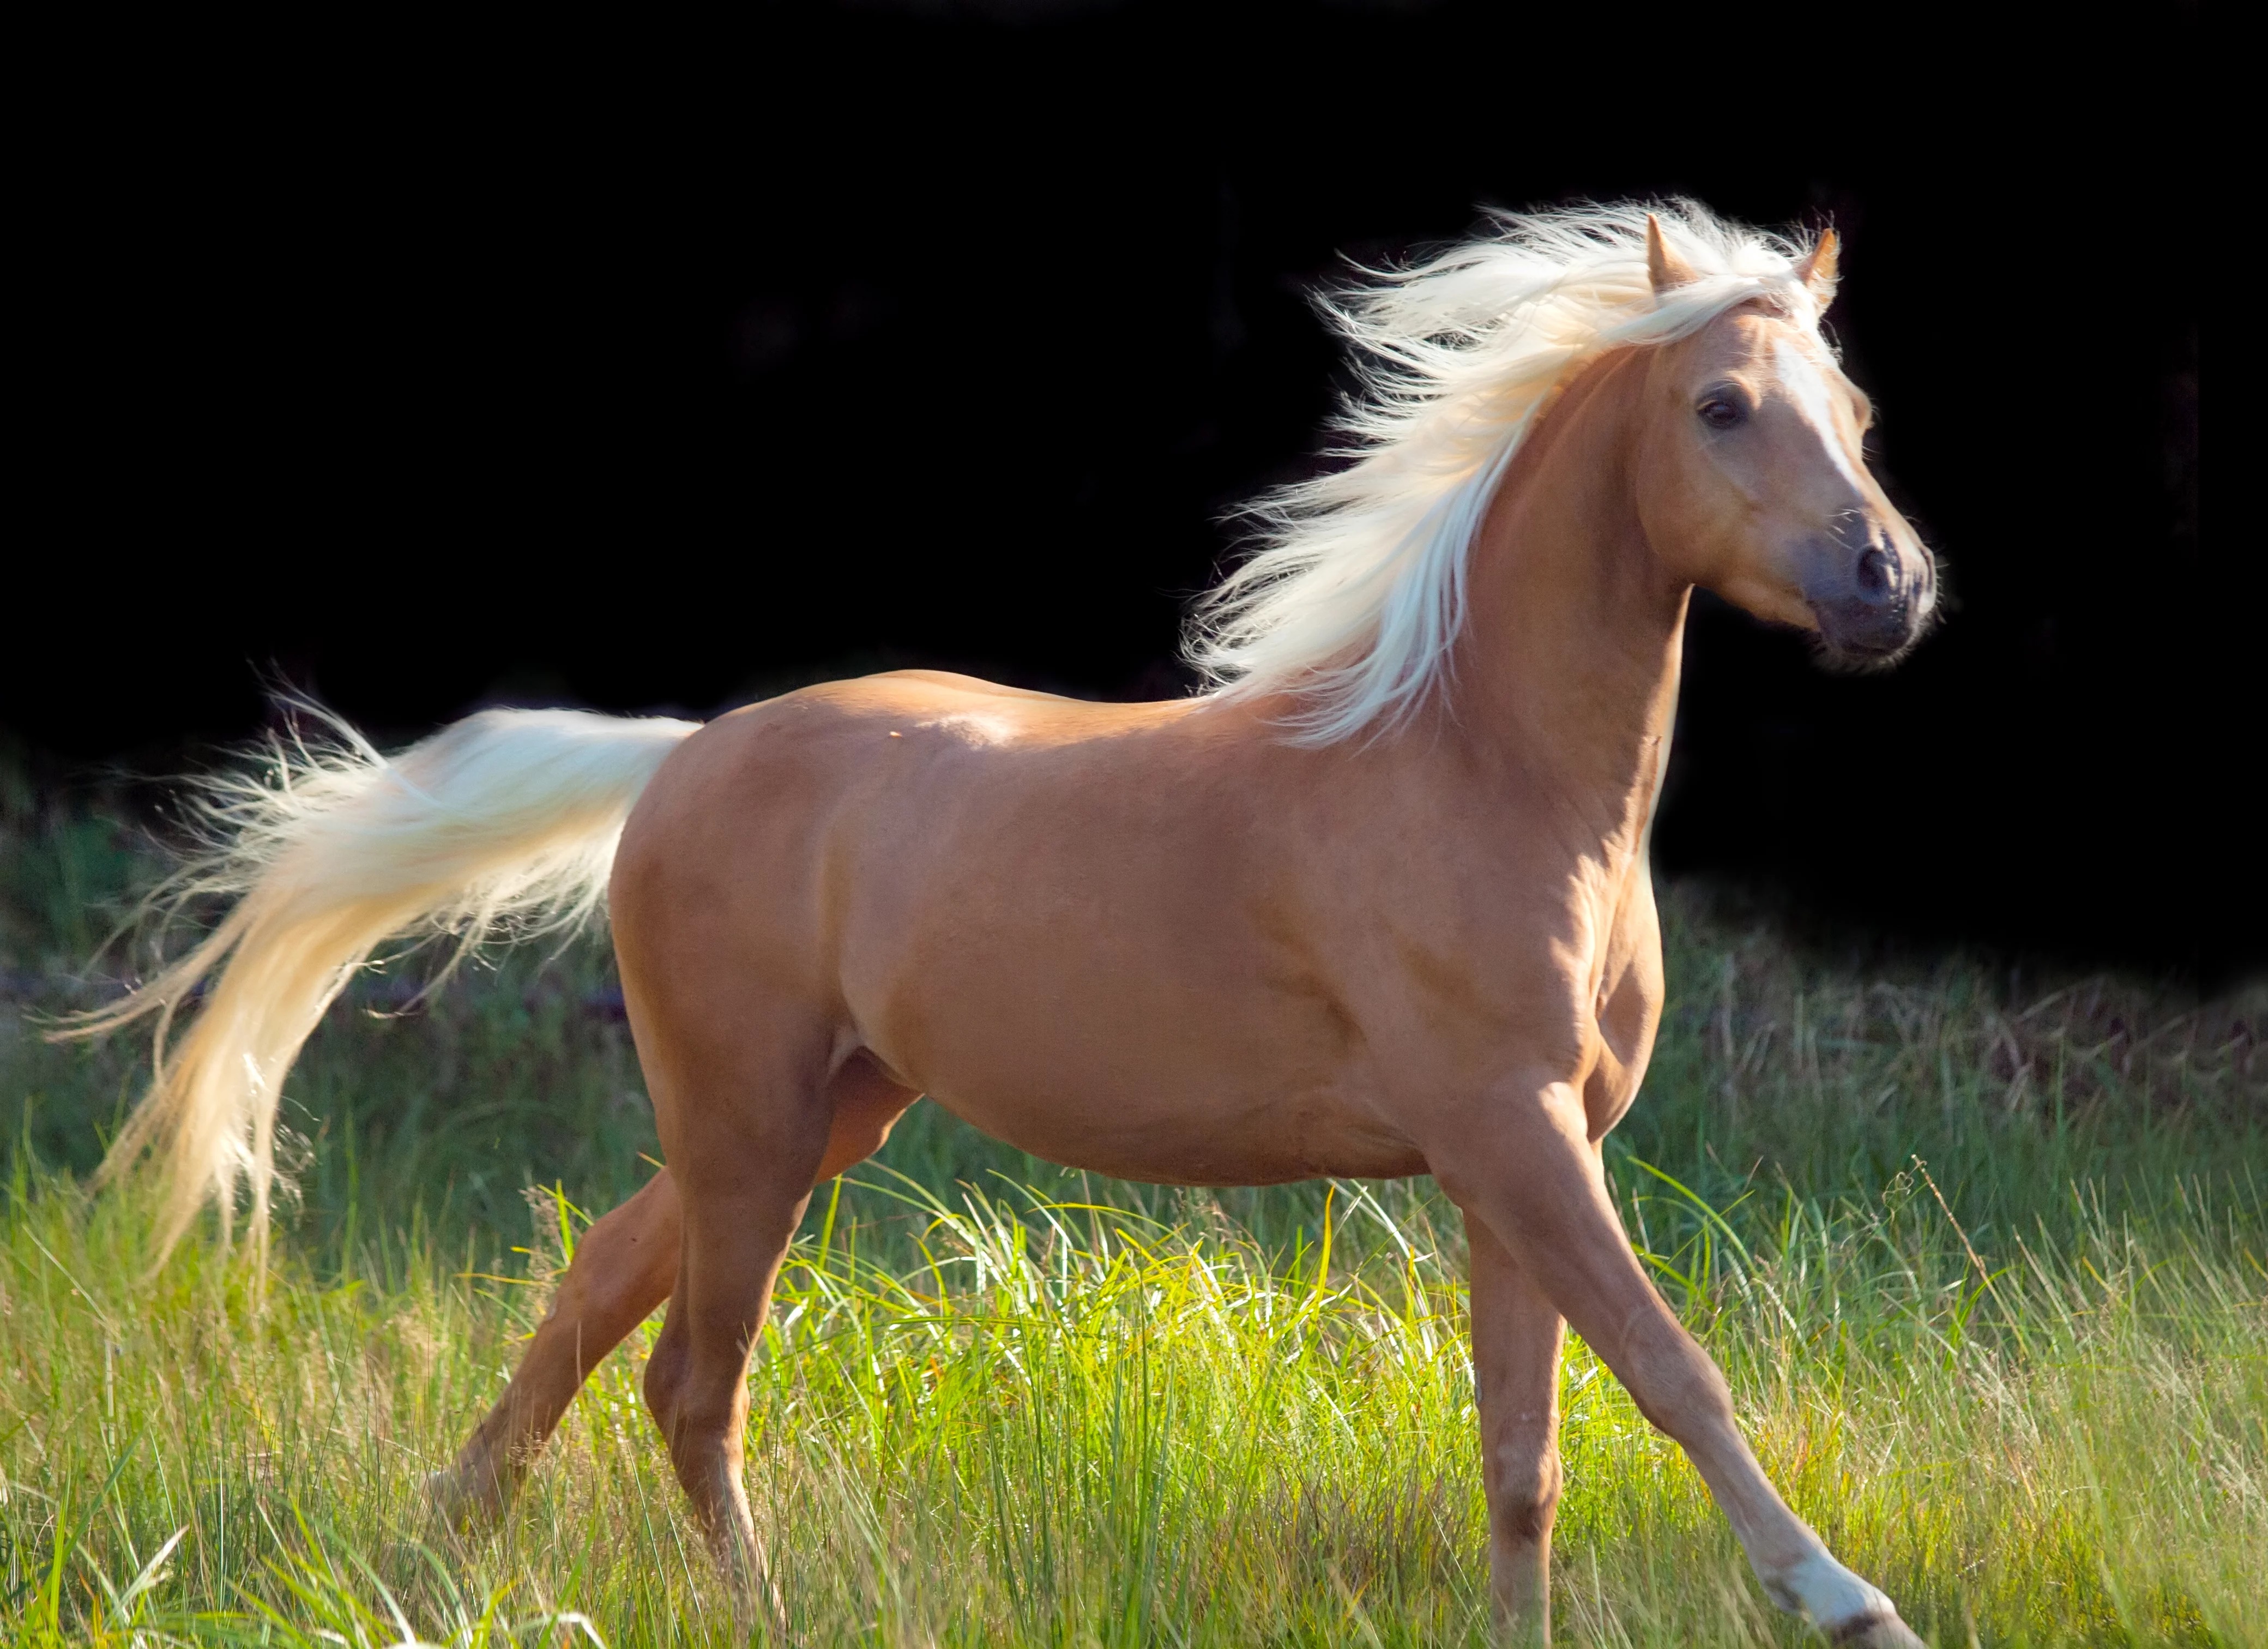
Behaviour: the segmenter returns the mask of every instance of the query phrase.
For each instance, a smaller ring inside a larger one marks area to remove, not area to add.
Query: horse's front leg
[[[1611,1201],[1579,1091],[1571,1084],[1552,1081],[1492,1095],[1432,1148],[1437,1176],[1471,1220],[1484,1225],[1624,1384],[1647,1419],[1682,1445],[1729,1519],[1767,1593],[1783,1608],[1806,1614],[1836,1642],[1879,1649],[1919,1649],[1920,1641],[1901,1621],[1889,1598],[1837,1563],[1814,1531],[1792,1512],[1764,1473],[1736,1424],[1727,1383],[1712,1359],[1678,1323],[1642,1270]]]
[[[1560,1313],[1483,1219],[1467,1218],[1474,1362],[1489,1528],[1491,1591],[1500,1619],[1518,1640],[1547,1647],[1550,1640],[1550,1548],[1561,1480],[1557,1443],[1559,1365],[1564,1328]]]

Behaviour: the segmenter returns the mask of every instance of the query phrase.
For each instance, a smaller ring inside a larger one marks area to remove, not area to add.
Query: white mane
[[[1620,347],[1662,342],[1692,333],[1734,305],[1763,295],[1815,326],[1814,304],[1795,270],[1806,247],[1724,220],[1693,202],[1652,207],[1668,244],[1700,277],[1657,298],[1647,273],[1646,206],[1624,203],[1495,218],[1498,231],[1407,269],[1360,270],[1361,283],[1322,298],[1324,314],[1355,347],[1362,389],[1342,410],[1347,466],[1266,495],[1242,512],[1259,525],[1259,549],[1200,602],[1189,656],[1223,697],[1297,689],[1306,707],[1288,719],[1297,741],[1321,745],[1399,722],[1418,708],[1446,668],[1464,615],[1467,550],[1511,457],[1554,389],[1594,357]]]

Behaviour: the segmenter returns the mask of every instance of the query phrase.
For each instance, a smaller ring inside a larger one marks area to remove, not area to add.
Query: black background
[[[2203,223],[2191,102],[2194,9],[2157,10],[2004,42],[1955,18],[1719,19],[1684,40],[1618,16],[1450,7],[1002,7],[782,11],[712,36],[80,40],[68,52],[69,112],[40,130],[18,227],[34,297],[18,315],[26,413],[0,718],[42,774],[166,769],[259,726],[262,679],[286,680],[395,738],[498,699],[701,712],[818,675],[920,662],[1094,696],[1171,694],[1183,604],[1233,553],[1228,506],[1311,465],[1338,364],[1303,295],[1348,257],[1386,258],[1464,233],[1481,208],[1687,192],[1752,222],[1837,225],[1847,242],[1835,331],[1882,412],[1877,464],[1946,563],[1950,622],[1894,676],[1822,676],[1798,643],[1705,600],[1695,615],[1671,794],[1655,839],[1663,868],[1756,885],[1825,924],[2218,978],[2257,959],[2244,779],[2256,720],[2221,676],[2233,607],[2197,548],[2197,291],[2234,248]]]

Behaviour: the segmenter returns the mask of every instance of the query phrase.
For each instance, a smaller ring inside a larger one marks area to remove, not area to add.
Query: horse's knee
[[[1489,1463],[1487,1486],[1490,1517],[1493,1531],[1499,1538],[1524,1543],[1548,1538],[1562,1490],[1563,1473],[1556,1447],[1547,1439],[1540,1445],[1527,1443],[1507,1446],[1494,1451]]]

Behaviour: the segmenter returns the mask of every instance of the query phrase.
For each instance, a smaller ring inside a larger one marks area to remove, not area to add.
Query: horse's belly
[[[1369,1118],[1361,1108],[1331,1097],[1306,1094],[1270,1101],[1191,1098],[1181,1100],[1086,1089],[1067,1082],[1061,1092],[1013,1094],[961,1091],[949,1085],[932,1090],[929,1097],[977,1129],[1045,1160],[1123,1179],[1159,1183],[1224,1187],[1270,1184],[1318,1177],[1403,1177],[1429,1172],[1427,1162],[1407,1140]]]

